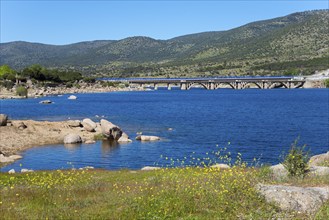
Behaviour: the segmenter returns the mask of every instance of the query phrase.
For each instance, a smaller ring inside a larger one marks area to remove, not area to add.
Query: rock
[[[159,167],[146,166],[141,169],[142,171],[146,171],[157,170],[161,168]]]
[[[154,136],[140,135],[136,137],[136,140],[145,141],[156,141],[160,140],[160,137]]]
[[[95,129],[88,124],[86,123],[82,123],[83,129],[86,131],[91,132],[95,132]]]
[[[166,130],[170,131],[173,131],[173,128],[169,128]]]
[[[263,195],[268,202],[274,202],[278,204],[281,209],[286,210],[291,210],[299,212],[309,213],[313,213],[317,211],[325,201],[329,199],[329,187],[297,187],[293,186],[273,185],[268,185],[258,184],[256,187],[259,192]]]
[[[13,160],[21,159],[23,157],[19,155],[12,155],[8,157]]]
[[[118,142],[124,143],[125,142],[132,142],[131,138],[130,140],[129,137],[124,131],[121,136],[118,140]]]
[[[80,127],[81,126],[81,122],[78,120],[68,120],[67,123],[69,127]]]
[[[86,130],[90,132],[95,132],[95,130],[97,126],[97,124],[90,119],[88,118],[84,119],[83,118],[82,124],[85,129]]]
[[[88,140],[84,142],[86,143],[84,144],[93,144],[97,142],[93,140]]]
[[[8,157],[2,154],[0,154],[0,163],[9,163],[13,162],[18,159],[20,159],[23,157],[19,155],[14,155],[8,156]]]
[[[33,172],[33,170],[26,169],[22,168],[24,169],[21,169],[21,173]]]
[[[8,157],[7,157],[2,154],[0,154],[0,162],[2,163],[6,163],[13,162],[13,160]]]
[[[102,133],[109,139],[113,140],[118,141],[122,135],[123,132],[122,131],[119,127],[104,119],[101,119],[100,124],[101,122],[101,125]]]
[[[10,174],[15,174],[15,170],[13,169],[12,169],[7,172]]]
[[[79,135],[75,134],[69,134],[65,136],[64,139],[64,144],[70,144],[81,143],[82,141],[81,137]]]
[[[327,153],[316,155],[310,158],[309,165],[312,166],[318,166],[323,163],[327,161],[329,164],[329,150]]]
[[[222,169],[228,169],[231,167],[229,165],[225,164],[214,164],[216,165],[212,165],[211,168]]]
[[[70,100],[76,100],[77,98],[77,96],[71,95],[67,98]]]
[[[53,102],[50,100],[44,100],[39,102],[41,104],[51,104]]]
[[[309,169],[309,174],[311,175],[318,176],[322,176],[329,175],[329,167],[317,166],[311,166]]]
[[[22,122],[18,122],[17,127],[18,129],[22,130],[27,128],[27,126]]]
[[[140,132],[136,132],[137,135],[142,135],[144,133]]]
[[[7,124],[8,116],[5,114],[0,114],[0,126],[6,126]]]
[[[79,168],[79,170],[86,170],[93,169],[95,168],[91,166],[87,166],[85,167]]]
[[[270,169],[272,171],[273,175],[274,178],[279,179],[283,179],[288,177],[288,172],[283,165],[284,164],[276,164],[278,165],[271,166]]]

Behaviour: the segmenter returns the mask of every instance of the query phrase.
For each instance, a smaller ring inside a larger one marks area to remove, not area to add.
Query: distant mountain
[[[329,40],[328,36],[329,30],[329,10],[317,10],[291,14],[278,18],[250,23],[240,27],[226,31],[218,31],[193,34],[182,36],[167,40],[157,40],[147,37],[131,37],[121,40],[104,40],[88,42],[82,42],[74,44],[59,46],[25,42],[13,42],[0,44],[0,65],[6,64],[18,70],[37,63],[50,68],[75,69],[88,74],[103,74],[117,76],[139,76],[143,75],[160,76],[172,76],[221,75],[234,74],[238,75],[249,74],[279,74],[287,69],[296,69],[300,71],[312,71],[316,69],[329,68]]]

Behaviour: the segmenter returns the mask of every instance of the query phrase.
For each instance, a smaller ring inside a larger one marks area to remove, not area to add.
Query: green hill
[[[270,75],[295,74],[309,74],[316,70],[329,68],[329,10],[317,10],[291,14],[278,18],[250,23],[240,27],[225,31],[206,32],[182,36],[167,40],[157,40],[147,37],[132,37],[116,41],[105,40],[79,43],[59,46],[25,42],[19,42],[1,43],[1,58],[0,65],[7,64],[16,70],[20,70],[32,64],[37,63],[47,67],[54,68],[77,70],[90,75],[98,74],[114,76],[191,76],[230,75]]]

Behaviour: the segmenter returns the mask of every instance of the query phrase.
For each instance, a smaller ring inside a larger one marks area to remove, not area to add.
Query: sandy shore
[[[11,125],[4,126],[0,126],[0,151],[6,155],[11,155],[16,154],[21,151],[33,147],[51,144],[63,144],[64,136],[72,133],[77,134],[85,141],[90,140],[94,140],[94,136],[101,133],[100,128],[96,129],[96,132],[90,132],[86,131],[81,127],[72,127],[73,123],[70,121],[50,122],[46,121],[20,120],[11,120]],[[18,128],[22,121],[26,125],[26,129]]]

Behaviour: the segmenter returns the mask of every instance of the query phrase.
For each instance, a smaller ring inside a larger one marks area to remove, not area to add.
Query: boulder
[[[276,164],[278,165],[271,166],[270,169],[272,172],[274,178],[277,179],[284,179],[288,177],[288,172],[283,165],[284,164]]]
[[[8,157],[13,160],[17,160],[22,158],[22,156],[18,155],[12,155]]]
[[[8,116],[5,114],[0,114],[0,126],[6,126],[7,124]]]
[[[94,169],[94,167],[92,166],[87,166],[85,167],[79,168],[79,170],[85,170]]]
[[[76,100],[77,98],[77,96],[71,95],[67,98],[70,100]]]
[[[316,155],[311,157],[309,163],[310,166],[318,166],[322,164],[323,163],[328,162],[329,164],[329,150],[327,153]]]
[[[228,169],[231,167],[229,165],[225,164],[214,164],[216,165],[212,165],[211,168],[220,169]]]
[[[23,168],[22,170],[21,168],[21,173],[33,172],[33,170],[31,170]]]
[[[311,175],[318,176],[322,176],[329,175],[329,167],[317,166],[311,166],[309,169],[309,174]]]
[[[86,131],[91,132],[95,132],[95,129],[88,124],[86,123],[82,123],[83,129]]]
[[[4,156],[6,155],[0,154],[0,163],[6,163],[13,162],[13,160],[8,157]]]
[[[132,142],[131,138],[130,140],[129,137],[124,131],[121,136],[118,140],[118,142],[124,143],[127,142]]]
[[[161,168],[159,167],[146,166],[140,169],[143,171],[146,171],[157,170]]]
[[[50,100],[44,100],[39,102],[41,104],[51,104],[53,102]]]
[[[12,169],[7,172],[10,174],[15,174],[15,170],[13,169]]]
[[[317,211],[325,201],[329,200],[329,187],[298,187],[294,186],[274,185],[270,185],[258,184],[256,187],[259,192],[263,195],[268,202],[274,202],[278,204],[281,209],[286,210],[291,210],[299,212],[309,213],[313,213]]]
[[[160,140],[160,137],[154,136],[140,135],[136,137],[136,140],[145,141],[156,141]]]
[[[90,119],[88,118],[84,119],[83,118],[82,124],[86,131],[93,132],[95,132],[95,130],[97,126],[97,124]]]
[[[9,163],[13,162],[18,159],[20,159],[23,157],[19,155],[14,155],[8,156],[8,157],[2,154],[0,154],[0,163]]]
[[[104,119],[101,119],[100,124],[101,122],[101,127],[103,135],[107,137],[108,139],[118,141],[122,135],[123,132],[122,131],[119,127]]]
[[[67,123],[69,127],[80,127],[81,126],[81,122],[78,120],[68,120]]]
[[[82,141],[81,137],[79,135],[75,134],[69,134],[65,136],[64,139],[64,144],[70,144],[81,143]]]

